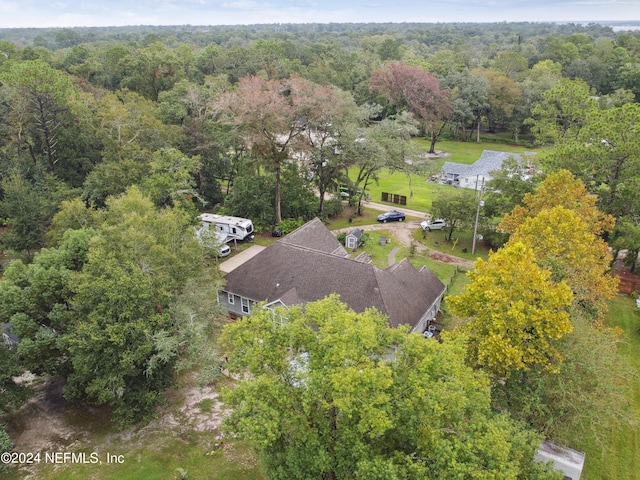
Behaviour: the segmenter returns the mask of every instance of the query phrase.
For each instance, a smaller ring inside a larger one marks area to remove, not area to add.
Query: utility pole
[[[484,205],[482,198],[483,191],[484,187],[484,177],[483,177],[481,186],[478,198],[477,210],[476,215],[474,228],[472,248],[472,255],[475,254],[476,240],[479,217],[480,207]],[[477,181],[476,183],[476,189],[477,187]]]

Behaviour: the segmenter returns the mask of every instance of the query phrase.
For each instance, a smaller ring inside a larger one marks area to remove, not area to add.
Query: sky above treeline
[[[0,28],[155,25],[231,25],[287,23],[311,23],[450,22],[584,22],[640,20],[640,0],[426,0],[193,0],[0,0]]]

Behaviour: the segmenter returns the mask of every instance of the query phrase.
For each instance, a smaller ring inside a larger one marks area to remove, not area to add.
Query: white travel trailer
[[[198,217],[202,222],[203,228],[215,230],[215,232],[224,234],[227,238],[226,242],[233,240],[251,240],[255,237],[253,236],[254,228],[251,220],[244,218],[220,215],[207,213],[203,213]],[[215,225],[215,229],[211,227]]]
[[[227,243],[229,240],[224,233],[209,229],[209,224],[203,224],[200,226],[195,228],[195,236],[202,244],[208,247],[213,248],[217,251],[216,256],[223,257],[230,255],[231,249]]]

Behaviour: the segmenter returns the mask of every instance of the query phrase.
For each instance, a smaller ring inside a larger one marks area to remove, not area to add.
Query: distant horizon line
[[[31,27],[0,27],[0,30],[65,29],[119,28],[138,27],[251,27],[258,26],[291,25],[295,26],[300,25],[412,25],[469,24],[467,25],[480,24],[517,24],[521,23],[534,24],[578,24],[585,25],[598,24],[606,26],[640,26],[640,19],[632,20],[550,20],[528,21],[524,20],[520,21],[503,20],[489,21],[454,21],[420,22],[405,21],[401,22],[379,22],[375,21],[369,22],[283,22],[261,23],[231,24],[193,24],[189,23],[177,24],[131,24],[123,25],[61,26]]]

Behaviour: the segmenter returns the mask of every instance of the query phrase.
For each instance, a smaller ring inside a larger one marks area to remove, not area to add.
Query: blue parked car
[[[382,214],[378,215],[377,220],[380,222],[384,223],[393,221],[397,221],[401,222],[405,220],[405,214],[399,211],[391,210],[393,211],[386,212]]]

